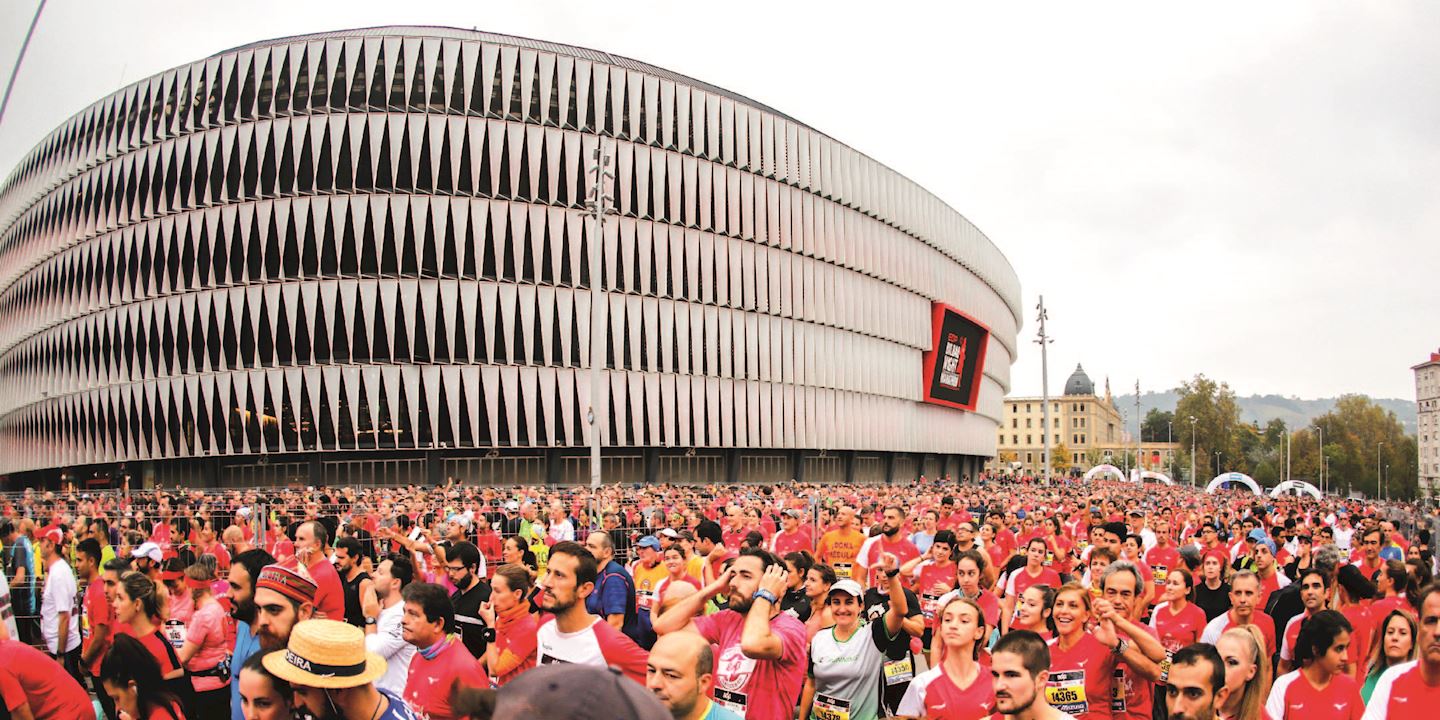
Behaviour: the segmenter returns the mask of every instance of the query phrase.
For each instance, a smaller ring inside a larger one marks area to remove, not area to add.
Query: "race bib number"
[[[833,568],[838,578],[852,578],[852,564],[848,563],[836,563]]]
[[[819,720],[850,720],[850,701],[818,693],[814,697],[812,708],[812,718]]]
[[[714,691],[714,701],[723,707],[737,713],[743,717],[747,710],[748,702],[748,698],[745,693],[737,691],[726,690],[717,687]]]
[[[1125,679],[1125,674],[1122,669],[1118,668],[1114,671],[1112,691],[1111,707],[1112,713],[1124,713],[1126,710],[1126,703],[1127,689]]]
[[[554,664],[571,664],[570,661],[564,660],[551,655],[542,655],[539,661],[541,665]]]
[[[893,686],[909,682],[914,678],[914,666],[912,658],[907,655],[905,659],[886,662],[883,667],[883,672],[886,686]]]
[[[1055,555],[1053,551],[1047,551],[1045,561],[1044,559],[1043,565],[1048,567],[1052,565],[1055,559]]]
[[[939,596],[931,594],[921,594],[922,601],[921,605],[923,617],[927,620],[933,620],[936,614]]]
[[[176,620],[170,620],[165,623],[164,630],[164,634],[166,638],[177,651],[184,645],[186,633],[186,628],[184,624]]]
[[[1073,715],[1077,715],[1088,711],[1088,705],[1085,689],[1085,670],[1073,670],[1051,674],[1046,688],[1046,695],[1050,705],[1059,711]]]
[[[1168,577],[1168,567],[1163,565],[1156,565],[1152,567],[1155,585],[1162,586],[1165,584]]]
[[[637,592],[637,605],[642,610],[650,610],[653,606],[655,602],[655,593],[651,591],[641,590]]]

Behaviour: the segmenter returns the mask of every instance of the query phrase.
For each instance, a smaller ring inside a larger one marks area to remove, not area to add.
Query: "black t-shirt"
[[[894,715],[911,681],[916,676],[916,660],[910,650],[911,635],[902,630],[895,638],[891,639],[889,647],[881,648],[887,657],[886,669],[882,676],[882,697],[883,715]],[[889,595],[871,587],[866,592],[864,599],[866,621],[872,623],[877,623],[883,628],[883,617],[889,608]],[[910,589],[904,589],[907,606],[906,619],[922,615],[919,598]],[[904,666],[908,662],[908,672]]]
[[[1214,590],[1209,589],[1203,581],[1194,587],[1194,603],[1205,612],[1207,622],[1227,612],[1231,607],[1231,602],[1229,597],[1230,587],[1227,583],[1222,582],[1218,588]]]
[[[360,590],[361,583],[371,577],[368,573],[361,572],[353,580],[342,578],[342,584],[345,606],[345,621],[350,624],[363,629],[365,625],[365,619],[361,603]]]
[[[491,587],[483,578],[467,591],[456,590],[451,596],[456,626],[460,633],[462,641],[471,654],[478,658],[484,655],[487,645],[483,637],[484,624],[479,615],[480,605],[490,599]]]
[[[803,623],[807,621],[811,614],[811,604],[802,587],[787,591],[781,599],[781,612],[788,612]]]

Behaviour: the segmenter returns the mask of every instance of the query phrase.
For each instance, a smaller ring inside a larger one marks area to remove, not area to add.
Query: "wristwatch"
[[[497,638],[497,632],[495,628],[486,627],[482,629],[481,637],[484,642],[489,643],[495,642]]]
[[[764,599],[773,604],[778,603],[778,597],[769,591],[762,588],[757,590],[752,596],[752,600],[757,599]]]
[[[1122,638],[1120,638],[1113,650],[1115,655],[1119,656],[1124,654],[1128,648],[1128,644],[1126,640]]]
[[[898,568],[886,571],[881,571],[886,574],[887,578],[892,579],[896,577],[900,572]]]
[[[377,625],[378,621],[378,618],[372,617],[365,617],[364,621],[366,626],[370,626]]]

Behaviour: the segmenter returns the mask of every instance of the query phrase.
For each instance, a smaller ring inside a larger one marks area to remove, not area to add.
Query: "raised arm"
[[[694,631],[694,618],[701,614],[706,603],[712,598],[728,590],[733,571],[728,569],[715,580],[696,593],[679,598],[672,607],[654,618],[652,626],[657,635],[688,629]]]
[[[744,622],[740,644],[742,653],[748,658],[773,660],[781,658],[783,651],[783,641],[772,629],[770,622],[776,608],[768,598],[756,596],[753,600]],[[768,592],[777,598],[784,594],[787,585],[788,571],[783,565],[776,564],[767,568],[760,582],[760,589]]]

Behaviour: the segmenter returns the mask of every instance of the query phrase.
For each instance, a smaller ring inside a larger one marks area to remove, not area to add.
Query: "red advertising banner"
[[[941,303],[934,303],[932,307],[932,348],[923,354],[925,401],[967,411],[975,410],[990,332],[988,328],[959,310]]]

